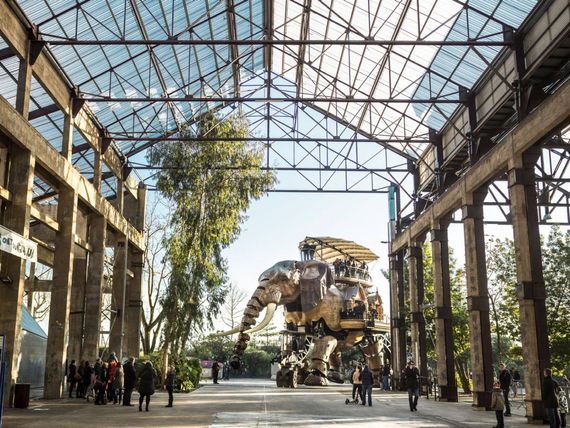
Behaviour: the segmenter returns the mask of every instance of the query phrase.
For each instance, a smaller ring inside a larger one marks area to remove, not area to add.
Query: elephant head
[[[288,260],[279,262],[261,274],[258,281],[259,285],[248,302],[239,326],[232,330],[218,334],[225,335],[239,333],[231,363],[234,368],[239,367],[239,361],[245,350],[250,339],[249,333],[260,331],[270,323],[278,305],[282,305],[299,302],[303,311],[310,310],[320,302],[328,287],[334,283],[334,278],[328,264],[315,260],[301,262]],[[264,308],[266,308],[265,318],[256,326],[252,327],[256,324],[257,318]]]

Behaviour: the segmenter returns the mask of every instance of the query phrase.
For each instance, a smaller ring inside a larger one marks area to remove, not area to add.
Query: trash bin
[[[30,388],[30,384],[25,384],[15,384],[14,401],[14,408],[26,408],[29,406]]]

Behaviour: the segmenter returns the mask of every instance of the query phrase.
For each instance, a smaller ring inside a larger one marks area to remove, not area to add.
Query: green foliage
[[[248,347],[245,352],[242,358],[242,361],[247,369],[247,377],[254,377],[269,378],[271,373],[271,362],[276,353],[271,353],[264,349],[253,347]]]
[[[222,337],[208,336],[193,343],[190,351],[192,356],[201,360],[211,360],[226,361],[230,359],[233,350],[234,342],[231,338],[224,336]]]
[[[174,362],[177,370],[177,376],[176,378],[177,382],[176,387],[179,392],[189,392],[196,387],[199,383],[202,371],[199,359],[193,358],[179,358]]]
[[[545,283],[547,320],[551,357],[551,367],[556,371],[561,372],[568,368],[568,363],[570,359],[570,308],[570,231],[562,232],[559,227],[552,227],[547,237],[541,240],[543,274]],[[517,281],[514,242],[509,239],[493,239],[487,243],[487,252],[489,283],[491,297],[496,296],[497,309],[494,317],[496,321],[493,330],[503,341],[502,349],[499,353],[506,353],[505,359],[516,364],[519,360],[522,349],[513,343],[520,342],[520,313],[516,290]]]
[[[148,155],[149,162],[161,169],[157,174],[157,190],[174,206],[170,222],[170,235],[166,240],[167,258],[172,268],[172,274],[162,302],[166,318],[164,333],[165,343],[172,346],[174,353],[185,348],[190,332],[194,329],[200,330],[206,323],[210,324],[218,313],[227,292],[226,260],[222,257],[222,250],[231,244],[239,235],[240,225],[245,219],[245,213],[252,199],[260,199],[275,183],[274,171],[261,171],[262,153],[259,147],[245,141],[227,141],[228,136],[246,138],[248,134],[247,122],[239,115],[222,120],[212,113],[201,116],[196,132],[186,129],[180,135],[198,137],[197,142],[170,141],[154,146]],[[200,136],[215,141],[199,141]]]
[[[174,364],[177,370],[175,391],[180,392],[189,392],[199,384],[202,370],[200,365],[200,361],[194,358],[189,358],[184,352],[177,357],[170,359],[169,364]],[[135,364],[135,369],[138,374],[146,361],[151,361],[157,374],[155,388],[160,389],[164,383],[166,371],[163,364],[164,362],[162,352],[153,352],[138,359]]]

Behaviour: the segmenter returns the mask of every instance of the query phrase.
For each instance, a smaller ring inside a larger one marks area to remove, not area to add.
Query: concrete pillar
[[[67,360],[68,334],[71,290],[74,260],[74,244],[77,216],[77,195],[74,189],[62,188],[59,193],[57,216],[60,230],[56,233],[53,272],[53,281],[51,294],[46,361],[46,367],[44,389],[44,397],[48,399],[61,398],[64,386],[65,365]]]
[[[423,313],[423,307],[425,295],[424,288],[423,259],[422,242],[412,242],[408,248],[408,263],[409,279],[411,327],[411,354],[416,363],[424,382],[427,377],[427,353],[426,338],[425,319]]]
[[[99,355],[99,351],[98,347],[100,334],[100,324],[102,301],[102,291],[105,255],[106,231],[106,221],[103,216],[96,214],[92,214],[90,219],[89,234],[89,242],[92,247],[92,251],[89,255],[87,276],[85,294],[85,305],[84,338],[81,359],[88,360],[92,363]]]
[[[436,349],[437,361],[437,377],[440,388],[440,401],[458,402],[457,385],[455,375],[453,343],[451,292],[449,265],[448,230],[449,218],[432,222],[431,236],[432,268],[434,288]]]
[[[124,210],[124,183],[121,177],[116,177],[116,203],[115,205],[119,213],[123,214]]]
[[[144,183],[140,181],[137,191],[137,196],[138,206],[136,220],[134,226],[140,231],[144,231],[146,218],[146,205],[147,189]]]
[[[541,385],[543,377],[543,370],[549,366],[549,346],[545,302],[545,287],[543,275],[537,208],[537,199],[534,175],[534,165],[541,152],[537,151],[514,160],[508,173],[511,208],[517,269],[517,293],[520,307],[521,341],[523,350],[526,415],[529,422],[539,422],[545,417],[542,399]]]
[[[93,167],[94,169],[93,174],[93,178],[92,182],[94,187],[97,191],[101,191],[102,167],[102,156],[100,151],[95,150],[94,153],[94,158]]]
[[[75,359],[78,364],[81,359],[83,344],[83,337],[85,310],[85,297],[87,262],[87,251],[77,248],[74,258],[70,307],[69,328],[69,336],[68,357],[70,361]]]
[[[144,253],[131,247],[129,259],[130,263],[130,268],[134,275],[133,278],[128,279],[126,303],[126,318],[124,356],[133,356],[138,357],[140,352],[140,334],[142,318],[142,302],[141,297],[143,276],[144,258]]]
[[[73,137],[74,123],[73,119],[70,113],[68,114],[64,114],[64,122],[63,131],[62,148],[61,153],[68,161],[72,162],[73,141]]]
[[[32,67],[29,59],[30,43],[28,40],[27,49],[27,57],[20,60],[16,96],[16,109],[26,120],[28,117],[29,111],[32,71]]]
[[[122,358],[125,351],[124,347],[125,327],[126,290],[127,270],[128,242],[123,235],[117,239],[115,248],[113,272],[112,295],[112,299],[111,308],[113,312],[111,316],[111,326],[109,342],[109,352],[115,352],[117,356]]]
[[[489,300],[487,282],[485,251],[485,243],[483,217],[483,202],[487,190],[466,194],[462,209],[463,215],[465,251],[467,294],[467,300],[469,315],[473,392],[473,407],[490,409],[493,376],[491,340],[489,314]]]
[[[391,316],[391,340],[392,362],[393,376],[392,387],[395,391],[401,388],[401,373],[406,365],[406,340],[405,315],[403,269],[403,252],[401,251],[390,255],[390,300],[391,306],[390,310]]]
[[[16,381],[19,367],[20,343],[20,330],[25,279],[25,260],[7,253],[1,253],[0,264],[2,278],[10,278],[11,284],[0,284],[0,332],[6,336],[6,350],[5,355],[6,367],[4,405],[11,406],[13,401],[13,388]],[[2,224],[7,228],[28,238],[29,234],[30,211],[32,203],[32,192],[35,164],[35,157],[30,153],[12,145],[10,152],[10,166],[7,186],[13,200],[5,206]]]

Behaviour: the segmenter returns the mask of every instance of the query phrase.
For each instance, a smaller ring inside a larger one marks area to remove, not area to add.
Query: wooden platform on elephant
[[[341,319],[340,324],[341,328],[351,330],[362,330],[367,328],[375,332],[380,332],[384,333],[390,331],[390,327],[389,323],[382,322],[379,320],[374,320],[374,325],[370,325],[370,323],[368,320],[360,319]]]
[[[370,281],[354,277],[344,276],[342,275],[338,276],[334,275],[335,283],[347,284],[348,285],[353,285],[355,286],[359,284],[363,287],[366,288],[371,288],[374,284]]]

